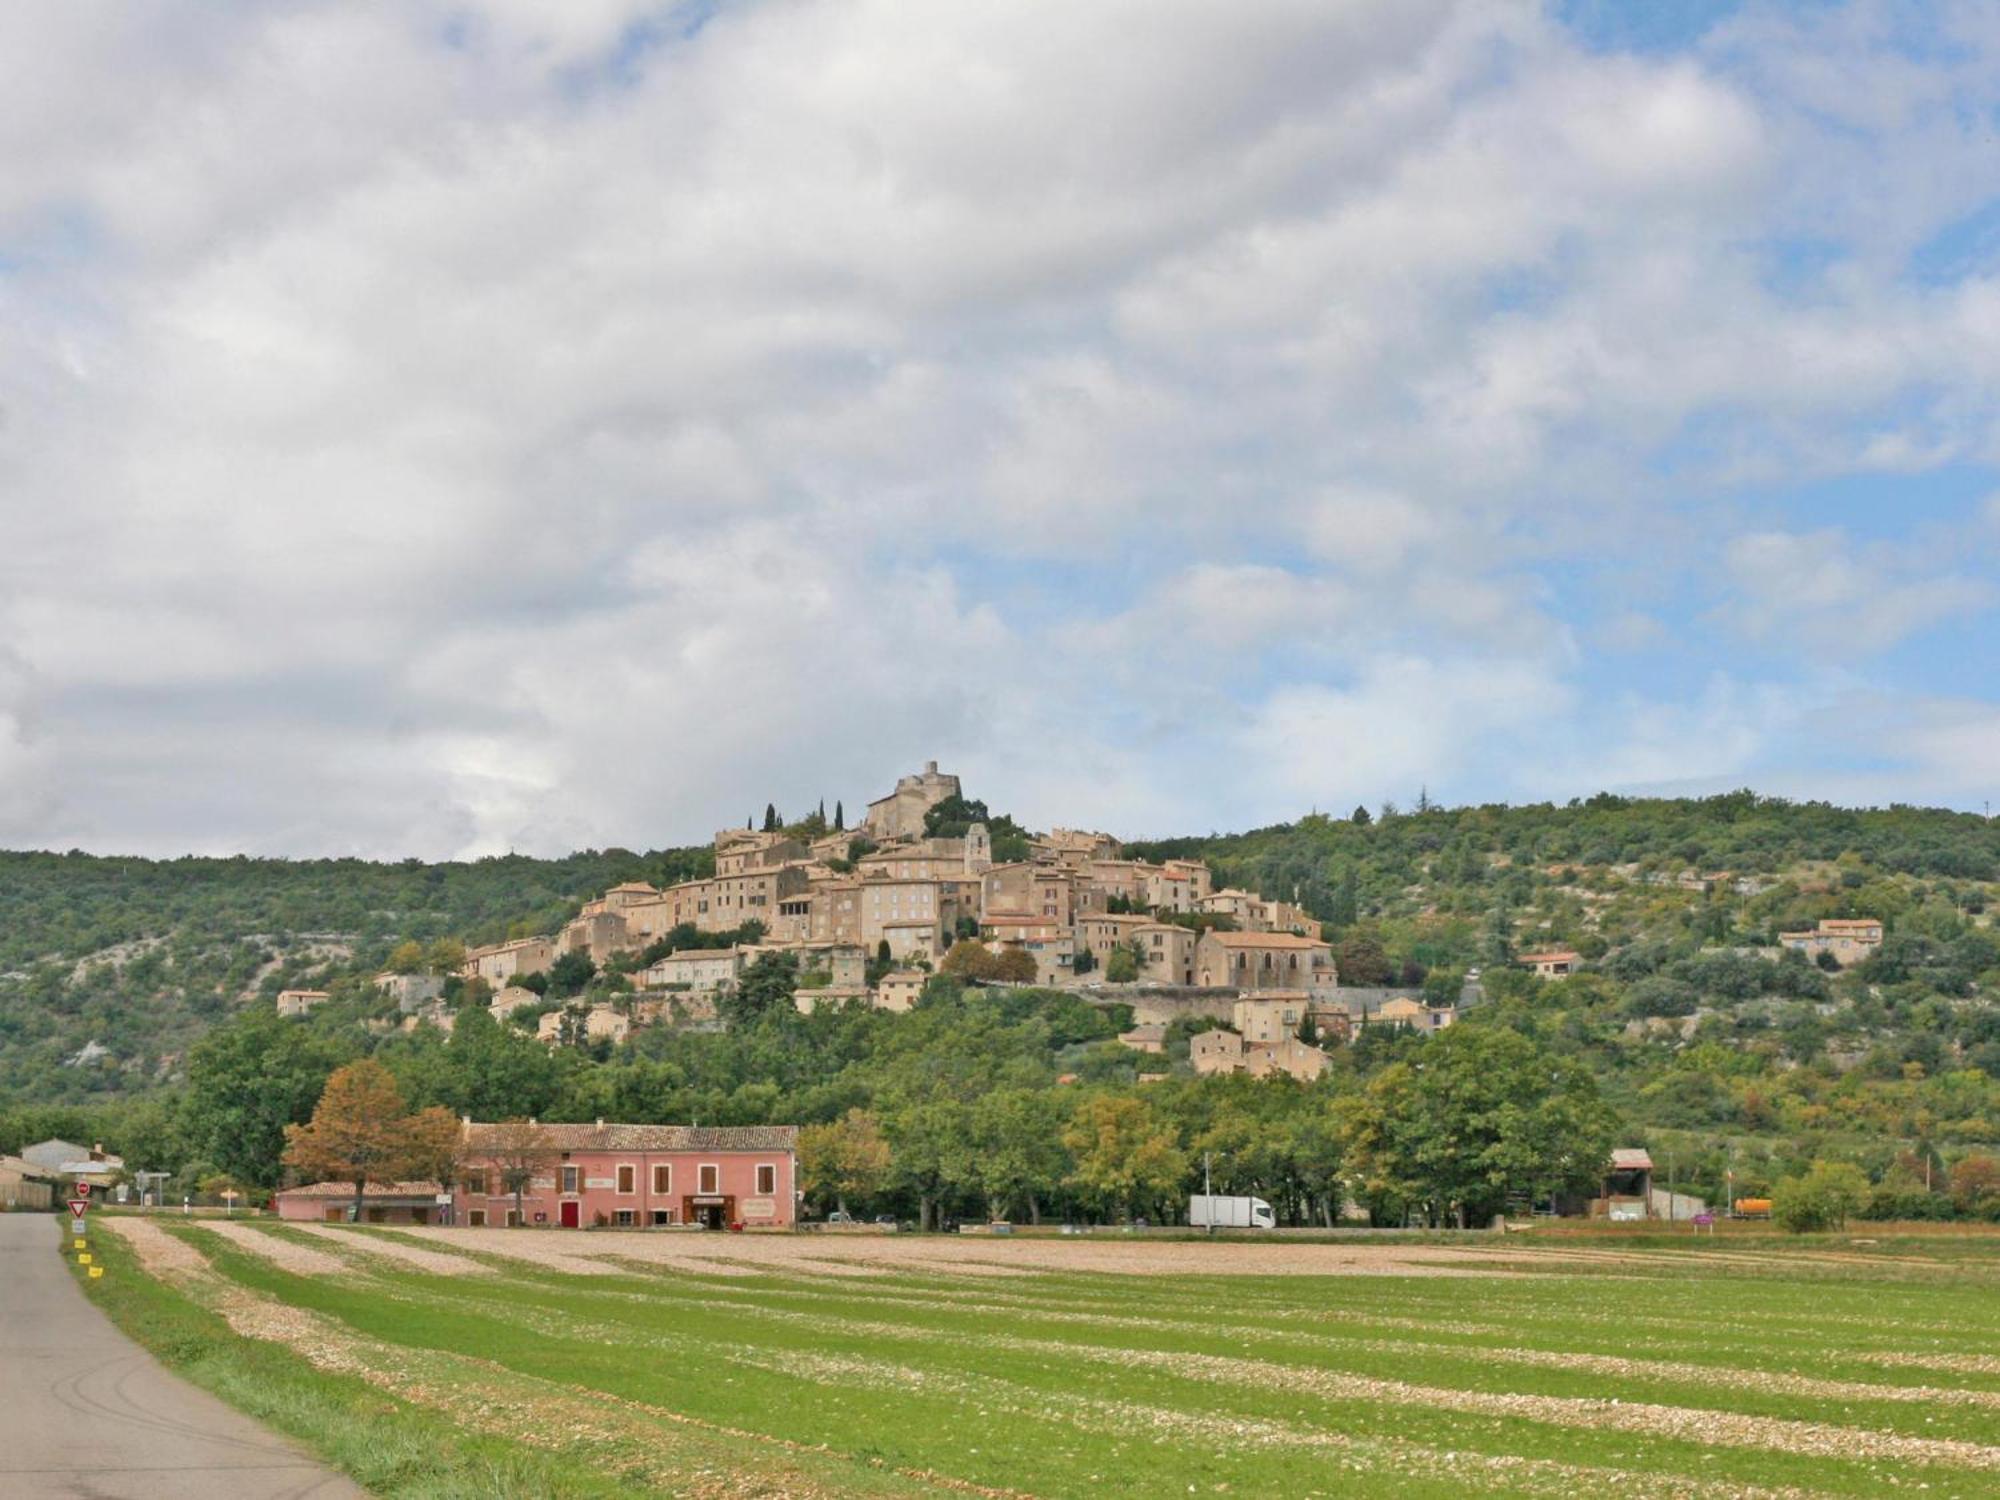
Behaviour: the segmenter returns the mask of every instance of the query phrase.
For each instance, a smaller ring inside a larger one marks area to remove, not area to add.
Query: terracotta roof
[[[1217,931],[1212,930],[1202,935],[1204,939],[1211,939],[1226,947],[1256,947],[1285,948],[1301,950],[1325,948],[1329,946],[1322,941],[1288,933],[1265,932]]]
[[[387,1183],[371,1183],[366,1186],[364,1200],[390,1198],[421,1198],[431,1202],[444,1190],[435,1180]],[[324,1181],[283,1189],[277,1196],[349,1199],[355,1197],[353,1181]]]
[[[1533,963],[1560,960],[1569,960],[1580,961],[1581,955],[1573,950],[1549,950],[1538,952],[1519,954],[1517,961],[1521,963]]]
[[[700,1127],[691,1125],[586,1124],[543,1124],[538,1127],[546,1148],[561,1151],[628,1150],[674,1151],[792,1151],[796,1144],[797,1126]],[[464,1127],[467,1148],[481,1149],[496,1125],[476,1122]]]

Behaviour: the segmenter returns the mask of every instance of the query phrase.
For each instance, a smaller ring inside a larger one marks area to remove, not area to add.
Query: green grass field
[[[729,1241],[711,1240],[717,1259],[650,1263],[620,1255],[644,1236],[563,1236],[612,1261],[611,1274],[581,1275],[462,1247],[445,1235],[143,1225],[137,1245],[164,1280],[143,1273],[132,1245],[104,1234],[108,1276],[90,1287],[119,1319],[194,1377],[324,1451],[377,1493],[398,1496],[1084,1494],[1332,1496],[1615,1493],[1622,1496],[2000,1495],[2000,1241],[1970,1236],[1860,1246],[1498,1244],[1461,1275],[1267,1276],[1029,1272],[1007,1273],[961,1259],[836,1276],[804,1246],[790,1262],[729,1265]],[[423,1270],[389,1255],[415,1243],[444,1259]]]

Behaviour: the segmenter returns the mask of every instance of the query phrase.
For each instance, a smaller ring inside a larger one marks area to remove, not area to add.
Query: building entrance
[[[702,1195],[687,1195],[683,1201],[683,1223],[698,1224],[707,1229],[724,1230],[735,1220],[735,1199],[733,1195]]]

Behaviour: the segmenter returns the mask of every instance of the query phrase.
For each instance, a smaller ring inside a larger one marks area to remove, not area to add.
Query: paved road
[[[247,1417],[167,1372],[115,1328],[80,1292],[62,1262],[57,1217],[0,1212],[0,1500],[365,1500],[365,1492]]]

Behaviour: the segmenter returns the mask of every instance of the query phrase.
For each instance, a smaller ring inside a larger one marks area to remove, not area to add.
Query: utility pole
[[[1205,1150],[1203,1155],[1204,1175],[1204,1195],[1207,1199],[1207,1236],[1212,1238],[1214,1233],[1214,1216],[1210,1162],[1210,1152]]]

